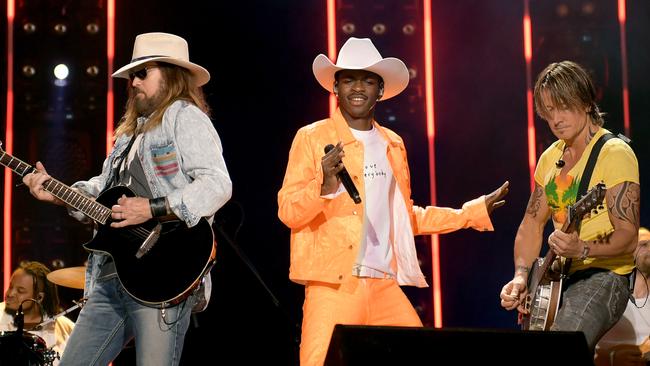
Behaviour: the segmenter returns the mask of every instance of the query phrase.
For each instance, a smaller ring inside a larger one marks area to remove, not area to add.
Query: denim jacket
[[[230,199],[232,192],[232,184],[223,158],[221,141],[209,117],[193,104],[185,101],[176,101],[166,109],[160,125],[144,133],[137,151],[153,197],[167,197],[171,210],[190,227],[196,225],[203,216],[211,222],[215,212]],[[114,173],[112,168],[114,160],[122,154],[129,144],[131,137],[122,135],[116,141],[113,149],[104,162],[101,174],[86,181],[77,182],[71,186],[77,188],[94,197],[98,196]],[[107,261],[107,256],[95,253],[89,256],[86,276],[85,297],[93,287],[100,266]],[[80,211],[70,210],[70,214],[81,221],[89,221]],[[138,119],[139,127],[148,120],[142,117]]]

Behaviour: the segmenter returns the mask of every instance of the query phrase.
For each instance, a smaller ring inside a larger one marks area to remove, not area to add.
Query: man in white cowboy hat
[[[147,33],[136,36],[131,62],[114,73],[113,77],[126,78],[129,82],[129,96],[125,112],[115,133],[116,139],[113,150],[104,162],[101,174],[90,179],[72,184],[73,188],[95,198],[107,188],[125,186],[135,193],[135,197],[117,196],[110,207],[110,228],[100,229],[97,235],[108,232],[112,241],[122,241],[121,233],[142,233],[144,226],[137,226],[154,218],[171,217],[184,223],[177,228],[207,228],[209,242],[201,244],[214,254],[212,234],[206,222],[231,198],[232,186],[223,157],[220,139],[207,113],[209,109],[201,89],[211,76],[205,68],[190,62],[187,42],[182,38],[168,33]],[[112,256],[93,251],[89,257],[85,294],[89,299],[80,313],[74,330],[61,360],[61,365],[107,365],[118,355],[124,345],[134,338],[138,365],[177,365],[180,360],[185,335],[194,305],[207,300],[198,296],[202,291],[193,291],[194,286],[168,302],[154,303],[132,295],[121,279],[118,251],[107,250]],[[36,172],[28,174],[22,179],[37,199],[63,205],[63,201],[44,189],[43,184],[50,179],[40,161]],[[185,243],[170,243],[180,262],[183,253],[193,253],[200,243],[188,235]],[[209,252],[205,267],[197,268],[199,276],[196,282],[209,287],[209,269],[213,259]],[[157,253],[156,243],[160,247],[168,234],[163,231],[148,253]],[[179,275],[185,263],[178,263],[178,268],[153,268],[154,271],[170,271]],[[153,293],[172,284],[150,283]],[[81,220],[87,219],[81,212],[69,208],[70,213]],[[136,240],[136,247],[142,249],[140,241]],[[119,228],[133,228],[127,231]]]
[[[321,53],[313,62],[313,74],[323,87],[337,96],[339,107],[333,116],[301,128],[294,137],[282,189],[278,192],[279,217],[291,230],[291,257],[290,280],[305,285],[300,361],[302,365],[323,365],[334,324],[422,326],[420,318],[399,285],[428,286],[419,267],[413,235],[449,232],[462,228],[472,227],[478,230],[493,230],[489,213],[504,203],[502,199],[508,191],[508,182],[490,194],[466,203],[462,209],[414,206],[411,200],[409,169],[403,140],[395,133],[373,120],[376,102],[396,96],[406,88],[409,80],[408,70],[401,60],[394,58],[382,58],[370,39],[350,38],[341,48],[336,65]],[[345,185],[353,191],[358,190],[360,202],[356,203],[346,191]],[[345,170],[352,178],[345,184],[336,176]]]

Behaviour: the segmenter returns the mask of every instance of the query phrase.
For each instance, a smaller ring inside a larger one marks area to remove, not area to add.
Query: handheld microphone
[[[341,171],[337,173],[337,176],[340,180],[348,193],[355,203],[358,204],[362,201],[358,192],[358,191],[345,167]],[[333,149],[335,145],[329,144],[324,147],[325,154]]]

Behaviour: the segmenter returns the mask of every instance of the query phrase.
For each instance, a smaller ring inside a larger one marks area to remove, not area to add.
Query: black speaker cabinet
[[[558,332],[526,331],[503,329],[482,329],[407,327],[367,326],[337,325],[334,330],[325,362],[325,366],[380,365],[403,365],[416,364],[439,365],[545,365],[569,365],[574,366],[593,365],[593,358],[588,348],[584,335],[580,332]]]

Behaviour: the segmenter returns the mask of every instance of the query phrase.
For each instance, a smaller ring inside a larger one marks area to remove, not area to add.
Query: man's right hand
[[[342,159],[345,155],[342,146],[342,142],[338,142],[335,147],[324,155],[321,160],[321,164],[323,175],[323,182],[321,186],[321,196],[322,196],[334,193],[338,190],[339,182],[337,175],[344,167]]]
[[[517,274],[514,278],[503,287],[500,294],[501,306],[507,310],[512,310],[516,308],[521,313],[525,314],[529,312],[525,308],[525,300],[528,293],[527,290],[527,279],[521,274]]]

